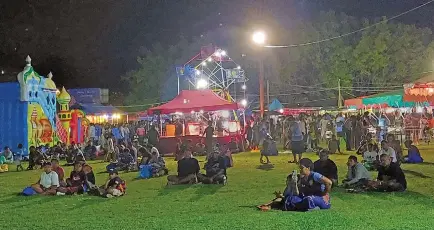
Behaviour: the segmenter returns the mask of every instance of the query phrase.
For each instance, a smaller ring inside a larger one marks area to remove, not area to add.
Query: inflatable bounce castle
[[[27,155],[30,146],[39,146],[48,144],[51,146],[58,142],[69,143],[71,135],[77,144],[85,140],[84,134],[88,124],[84,118],[84,114],[80,111],[69,111],[69,103],[71,99],[68,93],[63,87],[59,93],[52,79],[53,75],[50,72],[47,77],[42,76],[35,72],[32,66],[29,55],[26,59],[26,65],[23,71],[18,74],[17,78],[17,82],[0,83],[0,147],[8,146],[15,152],[19,143],[23,144],[25,155]],[[60,107],[59,115],[56,113],[57,97]],[[84,130],[81,132],[81,138],[78,139],[77,130]],[[81,118],[79,121],[77,117]]]

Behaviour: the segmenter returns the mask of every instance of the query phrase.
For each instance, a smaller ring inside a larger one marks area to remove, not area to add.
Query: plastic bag
[[[37,194],[35,190],[31,187],[27,187],[22,191],[22,195],[27,196],[31,196]]]
[[[146,179],[151,178],[152,174],[151,171],[152,173],[152,167],[149,163],[148,165],[140,165],[139,168],[140,168],[138,178],[141,179]]]

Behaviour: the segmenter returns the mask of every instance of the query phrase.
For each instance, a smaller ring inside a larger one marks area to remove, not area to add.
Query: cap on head
[[[108,171],[109,175],[118,174],[118,171],[116,169],[112,169]]]

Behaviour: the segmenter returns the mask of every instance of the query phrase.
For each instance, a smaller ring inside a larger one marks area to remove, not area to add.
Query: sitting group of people
[[[338,185],[338,173],[336,165],[333,161],[329,159],[327,150],[320,151],[320,159],[313,163],[310,159],[306,158],[301,159],[299,163],[300,175],[295,171],[287,177],[287,183],[284,192],[275,192],[276,197],[270,202],[258,206],[259,209],[264,211],[272,209],[277,209],[287,211],[306,211],[318,209],[327,209],[331,208],[330,195],[331,188]],[[381,154],[377,178],[373,181],[369,172],[362,163],[359,163],[357,157],[352,155],[348,159],[348,173],[341,186],[347,188],[348,192],[374,191],[383,192],[401,192],[407,190],[407,184],[405,176],[398,163],[393,162],[391,157],[386,154]]]
[[[30,187],[24,190],[22,194],[31,195],[34,193],[44,195],[69,195],[86,193],[110,198],[111,197],[124,195],[126,190],[126,183],[119,176],[118,172],[112,169],[109,173],[109,177],[105,184],[99,187],[96,184],[95,177],[91,166],[83,162],[76,162],[68,178],[65,178],[65,170],[59,165],[59,161],[56,159],[52,159],[51,162],[43,162],[43,170],[38,181]],[[28,189],[32,189],[29,194]]]
[[[384,154],[385,154],[392,158],[392,162],[400,164],[401,163],[422,163],[423,159],[421,156],[419,149],[415,146],[411,140],[407,140],[403,143],[408,150],[408,154],[404,157],[400,142],[395,139],[394,135],[390,134],[387,136],[387,140],[381,141],[381,148],[379,148],[376,142],[372,138],[372,136],[369,132],[365,137],[364,141],[362,141],[362,144],[357,151],[358,154],[363,155],[363,163],[365,167],[369,170],[375,170],[378,166],[380,161],[379,157]]]
[[[225,185],[227,181],[226,169],[233,166],[232,160],[224,152],[220,150],[218,145],[212,149],[214,150],[207,156],[207,161],[204,166],[205,174],[200,173],[200,168],[198,160],[194,158],[191,152],[188,148],[183,147],[182,157],[177,163],[177,175],[170,175],[167,177],[168,181],[167,185],[190,184],[202,183],[207,184],[221,184]]]

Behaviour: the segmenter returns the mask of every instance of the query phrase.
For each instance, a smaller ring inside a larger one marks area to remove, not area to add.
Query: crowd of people
[[[299,165],[300,174],[295,171],[288,176],[284,192],[275,192],[276,197],[271,202],[258,206],[261,210],[277,209],[290,211],[305,211],[315,209],[327,209],[331,208],[330,195],[332,188],[339,186],[356,193],[368,191],[395,192],[405,191],[407,187],[405,175],[400,166],[401,163],[419,163],[423,161],[418,148],[408,139],[404,143],[409,153],[404,157],[400,142],[391,134],[384,133],[381,138],[374,138],[368,129],[367,113],[359,118],[352,116],[346,118],[340,114],[334,117],[326,114],[319,117],[302,115],[297,117],[290,116],[278,121],[254,122],[248,123],[245,132],[246,143],[251,150],[261,146],[261,163],[271,163],[268,156],[277,154],[276,139],[280,140],[286,148],[292,149],[293,161],[288,161]],[[136,136],[144,126],[137,127],[133,135],[127,133],[130,128],[128,124],[106,128],[94,126],[95,132],[103,135],[89,135],[89,141],[83,146],[73,143],[68,146],[62,143],[52,146],[30,147],[28,170],[43,168],[39,181],[23,190],[24,194],[65,195],[86,193],[106,197],[120,196],[126,194],[126,182],[119,177],[119,171],[139,171],[139,178],[147,178],[167,176],[167,185],[190,184],[202,183],[207,184],[227,184],[227,169],[233,166],[231,152],[239,144],[233,139],[229,144],[221,146],[214,140],[214,128],[211,122],[203,132],[204,140],[194,146],[189,140],[183,142],[179,138],[174,157],[177,162],[177,173],[170,176],[163,157],[158,152],[159,132],[152,124],[143,132],[143,139]],[[344,139],[347,151],[353,149],[364,158],[360,163],[356,155],[349,156],[347,163],[348,170],[345,178],[339,183],[337,164],[329,158],[330,154],[341,153],[340,138]],[[0,155],[0,165],[5,165],[15,163],[18,171],[24,170],[21,162],[23,158],[23,146],[19,144],[17,153],[12,153],[9,147],[5,147]],[[97,186],[92,168],[86,161],[99,159],[108,163],[106,170],[110,176],[102,186]],[[203,174],[198,160],[193,155],[199,151],[207,155]],[[302,154],[310,150],[318,152],[319,160],[313,162],[307,158],[303,158]],[[59,159],[64,159],[67,166],[73,166],[73,170],[66,179],[64,169],[59,164]],[[376,179],[372,180],[370,171],[378,171]],[[318,146],[321,141],[326,143],[327,149],[323,149]],[[376,140],[381,140],[379,147]],[[116,128],[121,134],[117,134]],[[363,126],[365,120],[367,125]]]

